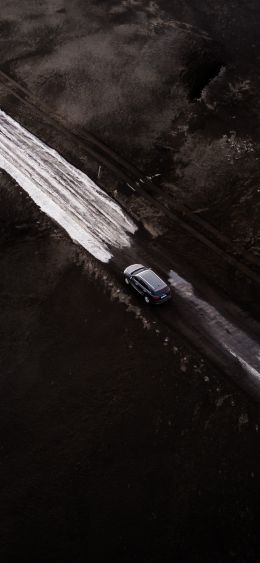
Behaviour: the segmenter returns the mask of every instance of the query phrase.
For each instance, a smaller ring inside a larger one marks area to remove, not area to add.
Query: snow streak
[[[192,315],[197,321],[198,325],[203,331],[206,337],[212,336],[215,341],[219,343],[223,350],[224,350],[238,361],[240,365],[246,373],[258,383],[260,379],[260,366],[259,343],[224,317],[216,308],[198,296],[194,290],[192,284],[171,270],[169,274],[169,281],[176,291],[189,305],[189,310],[192,311]]]
[[[130,235],[136,231],[136,226],[123,212],[120,206],[116,203],[85,174],[70,164],[55,151],[42,142],[5,113],[0,110],[0,167],[6,171],[31,197],[41,209],[63,227],[74,241],[79,243],[94,256],[102,262],[108,262],[112,255],[112,247],[121,248],[130,245]]]

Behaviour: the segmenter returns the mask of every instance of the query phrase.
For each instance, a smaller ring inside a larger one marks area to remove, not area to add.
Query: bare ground
[[[25,559],[29,562],[111,561],[116,562],[144,561],[227,562],[232,561],[253,563],[259,560],[258,524],[259,520],[259,415],[257,407],[222,377],[176,334],[173,347],[163,332],[156,332],[156,317],[149,313],[147,329],[132,300],[132,313],[128,301],[124,302],[124,292],[110,274],[73,244],[59,228],[52,224],[7,176],[1,174],[0,207],[2,232],[0,255],[1,280],[0,291],[1,313],[1,437],[1,559],[6,563]]]

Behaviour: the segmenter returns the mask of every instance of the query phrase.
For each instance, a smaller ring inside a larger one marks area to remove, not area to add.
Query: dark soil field
[[[140,314],[134,301],[124,301],[124,290],[102,267],[73,244],[60,229],[49,221],[11,179],[1,174],[1,236],[0,258],[1,280],[0,292],[1,314],[1,389],[2,405],[0,418],[1,466],[1,561],[54,562],[89,561],[102,562],[159,561],[258,562],[260,553],[258,535],[259,510],[259,408],[235,389],[176,334],[173,347],[163,332],[158,329],[152,313]]]
[[[0,172],[0,393],[2,400],[0,415],[0,557],[2,562],[52,563],[202,563],[260,563],[259,405],[239,389],[175,330],[170,335],[153,310],[145,310],[127,293],[112,265],[103,266],[71,241],[62,229],[43,214],[8,174]],[[184,208],[191,219],[199,218],[218,231],[230,245],[231,256],[251,265],[253,273],[259,275],[259,85],[260,9],[256,0],[208,1],[84,0],[7,0],[0,8],[0,107],[96,180],[100,164],[75,140],[50,126],[47,115],[55,114],[69,131],[95,138],[139,170],[142,177],[151,176],[162,198]],[[164,216],[154,216],[144,200],[125,197],[125,182],[103,166],[99,183],[124,204],[151,235],[155,249],[161,238],[176,265],[195,277],[204,276],[207,281],[243,306],[252,315],[259,310],[259,289],[231,265],[225,266],[217,254],[185,235],[179,226],[171,227]],[[18,97],[15,82],[30,91],[35,106]],[[3,75],[15,79],[11,90]],[[36,111],[44,103],[45,116]]]

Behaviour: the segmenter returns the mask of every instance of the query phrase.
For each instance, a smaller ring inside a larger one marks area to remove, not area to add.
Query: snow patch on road
[[[259,344],[252,338],[243,331],[226,319],[217,309],[195,294],[192,284],[171,270],[169,274],[169,282],[174,288],[177,293],[182,297],[185,302],[189,303],[190,311],[192,311],[192,317],[196,319],[199,327],[203,330],[205,337],[211,336],[220,343],[223,349],[229,354],[237,359],[243,370],[255,380],[260,380],[260,365]]]
[[[30,196],[41,209],[63,227],[74,241],[81,245],[100,261],[107,263],[112,256],[111,247],[120,248],[130,245],[130,235],[134,234],[137,228],[130,218],[125,215],[119,205],[114,201],[85,174],[70,164],[56,152],[38,139],[9,116],[0,110],[0,167],[6,171]]]

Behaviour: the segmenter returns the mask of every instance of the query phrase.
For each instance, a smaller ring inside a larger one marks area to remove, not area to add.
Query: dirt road
[[[192,284],[182,278],[175,272],[171,270],[171,254],[167,255],[163,248],[163,239],[158,247],[150,249],[149,239],[144,236],[141,244],[135,246],[134,235],[137,227],[115,202],[86,176],[74,167],[3,112],[0,112],[0,166],[8,172],[42,209],[65,229],[72,239],[79,243],[95,257],[104,262],[108,261],[116,251],[117,261],[116,275],[120,277],[125,266],[130,259],[135,263],[145,258],[145,262],[149,265],[157,264],[164,275],[170,276],[170,282],[174,288],[173,299],[174,306],[160,314],[160,320],[174,329],[179,328],[202,352],[207,354],[229,377],[232,373],[235,380],[252,393],[254,398],[260,397],[260,388],[259,325],[255,322],[248,323],[248,329],[255,332],[255,338],[247,336],[240,327],[243,322],[243,312],[230,308],[216,294],[215,299],[220,310],[225,308],[231,318],[227,320],[218,310],[203,300],[203,288],[207,299],[207,288],[199,285],[200,297],[196,297]],[[131,248],[128,255],[119,249],[127,246]],[[211,298],[215,293],[211,290]]]

